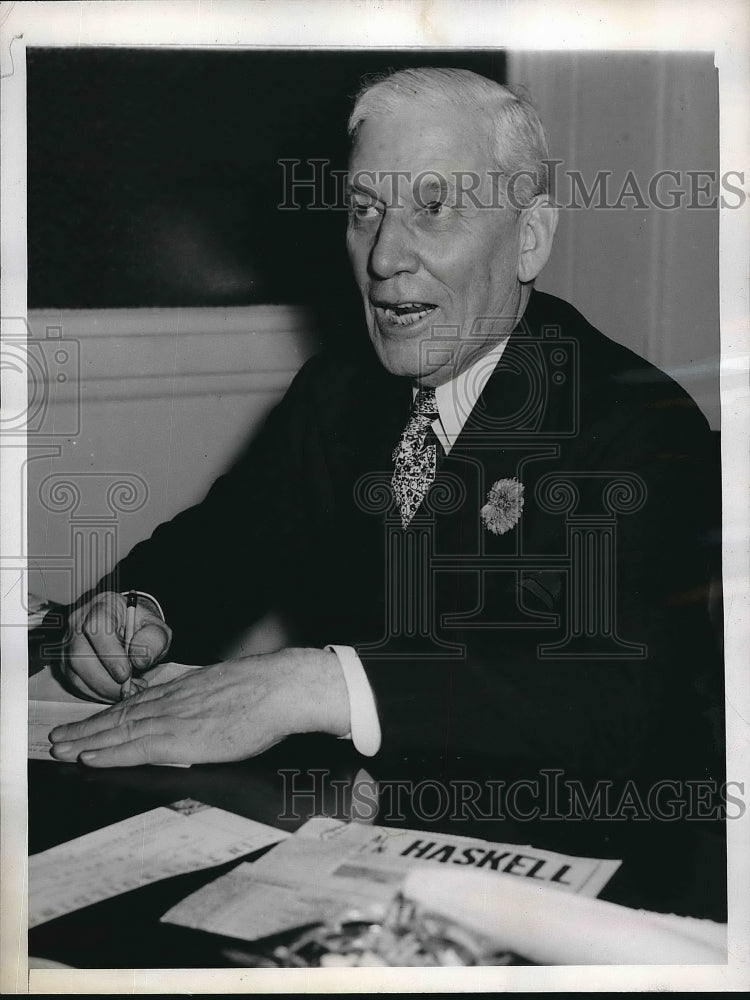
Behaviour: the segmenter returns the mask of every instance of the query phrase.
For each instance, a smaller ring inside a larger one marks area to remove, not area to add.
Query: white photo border
[[[26,316],[25,46],[75,46],[353,48],[476,48],[564,50],[713,50],[720,85],[720,170],[741,169],[750,148],[748,117],[750,6],[742,2],[611,0],[456,0],[363,2],[359,0],[215,0],[210,4],[193,0],[134,0],[108,3],[0,3],[0,89],[2,133],[1,223],[2,319]],[[26,763],[25,737],[27,693],[23,559],[2,558],[3,652],[0,763],[2,767],[2,896],[0,900],[0,988],[5,993],[176,993],[466,991],[736,990],[750,986],[750,816],[727,823],[729,858],[729,961],[726,967],[597,967],[446,969],[236,970],[27,970],[25,905]],[[748,363],[750,230],[747,198],[742,209],[720,211],[721,393],[724,539],[723,558],[726,642],[728,777],[745,774],[750,740],[750,680],[744,666],[750,642],[748,517]],[[25,552],[22,472],[26,447],[2,444],[2,552]],[[26,412],[25,380],[3,369],[3,406],[6,417]]]

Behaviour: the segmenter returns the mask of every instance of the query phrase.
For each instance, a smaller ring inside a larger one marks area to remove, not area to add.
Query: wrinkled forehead
[[[449,183],[458,175],[471,173],[490,182],[497,166],[491,153],[492,144],[487,120],[477,112],[463,112],[450,105],[440,108],[425,107],[414,104],[407,104],[392,112],[381,111],[364,120],[360,125],[353,143],[349,163],[349,182],[356,187],[356,177],[373,177],[376,189],[380,180],[388,180],[391,188],[397,180],[399,188],[412,186],[415,178],[424,175],[426,184],[443,178]]]

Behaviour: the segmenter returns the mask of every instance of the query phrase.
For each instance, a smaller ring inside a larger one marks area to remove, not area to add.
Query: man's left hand
[[[50,734],[53,756],[60,761],[76,761],[95,767],[111,767],[169,763],[184,764],[235,761],[258,755],[292,733],[323,732],[343,737],[349,730],[349,701],[345,681],[335,653],[316,649],[284,649],[275,653],[232,660],[190,672],[170,682],[150,688],[83,721],[56,727]]]

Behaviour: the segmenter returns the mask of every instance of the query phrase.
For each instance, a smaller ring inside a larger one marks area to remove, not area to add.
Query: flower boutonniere
[[[522,512],[524,501],[524,485],[514,478],[497,480],[488,492],[486,504],[480,509],[480,515],[485,527],[494,534],[500,535],[505,533],[515,526],[519,520]]]

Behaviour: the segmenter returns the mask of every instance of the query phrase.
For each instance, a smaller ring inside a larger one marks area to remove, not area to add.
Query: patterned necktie
[[[392,455],[395,465],[392,481],[393,493],[401,514],[402,528],[407,527],[435,478],[437,453],[436,443],[424,445],[433,422],[438,416],[435,389],[419,389],[414,401],[410,418]]]

